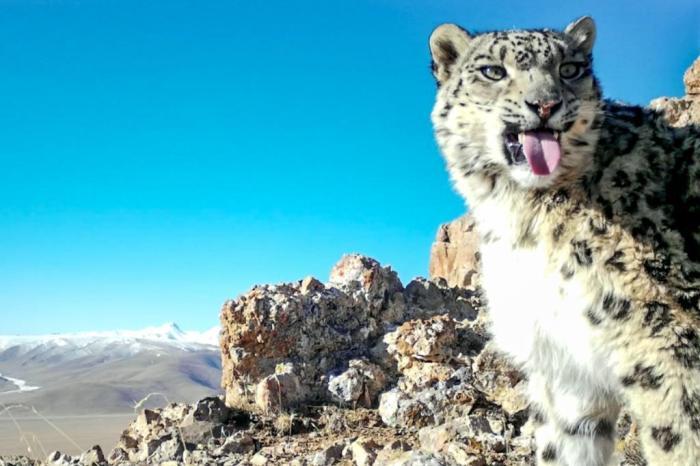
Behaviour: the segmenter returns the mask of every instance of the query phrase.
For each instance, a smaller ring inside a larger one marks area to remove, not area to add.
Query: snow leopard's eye
[[[484,66],[479,69],[481,71],[482,75],[489,79],[494,81],[498,81],[502,79],[506,76],[506,70],[502,66],[492,65],[487,65],[489,66]]]
[[[583,64],[579,63],[571,62],[561,64],[559,70],[560,76],[564,79],[570,80],[579,78],[583,74],[584,68]]]

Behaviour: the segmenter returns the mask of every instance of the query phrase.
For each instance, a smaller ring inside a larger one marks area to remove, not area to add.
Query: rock
[[[384,423],[391,426],[407,426],[418,428],[468,414],[480,396],[473,386],[473,375],[471,369],[471,357],[484,347],[484,338],[472,330],[472,323],[467,319],[458,322],[448,315],[440,315],[425,319],[409,321],[384,337],[388,352],[397,362],[397,368],[401,375],[395,388],[383,394],[380,399],[379,413]]]
[[[147,457],[142,459],[148,459],[149,462],[155,463],[159,463],[170,460],[178,461],[182,460],[184,451],[184,441],[174,432],[148,442],[147,443]]]
[[[373,259],[356,254],[344,255],[339,262],[332,268],[329,279],[329,284],[350,294],[359,293],[358,297],[367,301],[369,305],[377,309],[381,308],[386,300],[403,291],[403,287],[396,272],[389,267],[383,267]]]
[[[146,436],[150,434],[152,430],[159,428],[161,424],[161,418],[160,414],[150,409],[145,409],[138,415],[134,424],[133,429],[138,435],[142,436]]]
[[[322,291],[324,288],[323,284],[318,280],[313,277],[307,277],[302,280],[300,287],[300,292],[303,294],[307,294],[314,291]]]
[[[31,459],[25,456],[4,456],[0,458],[0,466],[40,466],[40,461]]]
[[[294,407],[306,397],[298,377],[294,372],[294,367],[290,364],[283,364],[278,366],[276,373],[268,376],[263,379],[257,384],[255,392],[255,403],[259,411],[268,412],[282,412]]]
[[[381,448],[373,439],[362,438],[353,442],[350,447],[353,461],[356,466],[371,466],[375,461],[377,454],[377,450]]]
[[[342,458],[345,445],[345,441],[338,441],[326,447],[320,451],[312,455],[311,456],[308,461],[309,465],[314,466],[329,466],[334,464]]]
[[[380,336],[379,315],[392,301],[391,293],[386,297],[383,292],[395,291],[401,296],[402,288],[395,273],[388,268],[383,268],[375,261],[359,256],[346,256],[333,271],[333,286],[324,286],[319,282],[306,279],[303,283],[258,287],[236,300],[227,302],[222,311],[222,385],[226,392],[226,405],[252,411],[289,407],[307,400],[329,400],[330,394],[327,390],[328,374],[340,367],[346,366],[350,358],[366,356],[373,340]],[[277,366],[291,364],[295,368],[280,380]],[[274,395],[282,395],[282,399],[274,399]]]
[[[195,403],[194,408],[188,415],[195,421],[204,422],[208,422],[216,424],[223,424],[227,423],[234,413],[233,410],[227,407],[221,398],[217,397],[207,397]]]
[[[338,400],[345,403],[356,404],[369,408],[374,405],[380,392],[386,384],[386,378],[381,368],[364,359],[354,359],[349,362],[349,368],[341,374],[330,378],[328,389],[334,396]]]
[[[92,447],[80,455],[79,462],[82,466],[100,466],[106,464],[105,458],[102,450],[100,446],[97,445]]]
[[[335,264],[330,273],[329,280],[329,286],[342,291],[352,298],[358,306],[366,310],[361,314],[368,314],[369,319],[367,329],[371,337],[377,337],[381,331],[402,320],[406,311],[403,294],[404,288],[396,272],[389,267],[382,267],[380,263],[373,259],[357,254],[349,254],[342,257],[339,262]]]
[[[252,438],[247,438],[239,431],[247,426],[250,420],[248,415],[238,410],[227,407],[220,397],[207,397],[191,405],[174,403],[158,409],[148,409],[141,412],[122,434],[118,443],[109,455],[110,464],[139,463],[147,462],[156,464],[168,461],[176,461],[191,464],[213,464],[212,455],[237,455],[254,450],[255,444]]]
[[[179,414],[185,417],[179,422],[179,433],[182,439],[186,443],[195,444],[206,443],[211,437],[218,438],[231,434],[234,428],[228,425],[234,414],[233,410],[225,406],[224,401],[217,397],[209,397],[197,402],[191,410]]]
[[[514,368],[489,345],[474,361],[472,368],[474,376],[474,387],[483,393],[488,400],[502,407],[507,414],[514,415],[527,409],[529,403],[525,393],[526,389],[522,374]]]
[[[691,66],[684,74],[684,80],[685,90],[686,94],[690,96],[700,95],[700,57],[698,57]]]
[[[444,460],[432,454],[414,451],[410,451],[408,452],[401,452],[392,457],[386,459],[382,458],[376,462],[374,466],[452,466]]]
[[[396,440],[386,444],[377,454],[374,465],[379,466],[393,463],[406,455],[406,452],[410,452],[412,448],[410,444],[400,440]]]
[[[57,466],[67,466],[71,465],[73,460],[71,456],[64,454],[59,451],[55,451],[50,453],[47,457],[46,462],[48,465]]]
[[[443,279],[428,280],[420,277],[411,281],[406,287],[404,298],[408,308],[403,317],[396,322],[403,322],[414,319],[424,319],[435,315],[447,313],[455,320],[474,320],[478,314],[474,306],[479,302],[478,296],[473,291],[447,286]]]
[[[399,365],[399,369],[409,367],[414,360],[434,362],[445,362],[451,357],[452,351],[456,338],[455,323],[453,319],[445,314],[425,320],[414,320],[404,323],[394,332],[387,334],[383,339],[388,345],[388,352],[397,358]]]
[[[456,418],[436,426],[425,427],[419,431],[419,437],[422,450],[446,459],[449,464],[469,465],[501,464],[508,459],[513,464],[529,464],[532,454],[531,447],[517,449],[506,445],[511,437],[517,437],[514,433],[514,427],[510,426],[505,436],[503,432],[493,432],[489,416],[495,413],[480,409],[462,418]]]
[[[261,453],[257,453],[249,461],[251,465],[256,466],[263,466],[268,464],[268,458],[264,455]]]
[[[223,444],[213,452],[215,456],[223,456],[233,454],[241,454],[255,452],[255,442],[252,436],[244,432],[237,432],[234,434],[226,438]]]
[[[392,390],[385,392],[381,395],[378,411],[383,422],[389,426],[395,426],[399,425],[400,419],[399,412],[402,393],[396,388],[392,389]]]
[[[112,464],[128,461],[129,457],[128,453],[124,449],[120,447],[115,447],[110,453],[108,457],[108,462]]]
[[[684,80],[686,96],[679,98],[673,98],[663,97],[652,100],[649,107],[664,114],[665,119],[673,126],[680,127],[691,125],[700,125],[700,58],[699,56],[684,74]]]
[[[680,127],[687,126],[691,124],[700,124],[700,99],[692,98],[674,98],[662,97],[651,101],[650,108],[663,113],[665,118],[671,126]]]
[[[423,427],[418,433],[421,447],[424,451],[431,453],[438,453],[442,451],[448,443],[454,440],[456,436],[456,426],[452,423],[447,423],[434,426]]]
[[[478,276],[480,265],[480,256],[478,252],[479,241],[475,223],[471,215],[467,214],[457,219],[440,226],[430,252],[429,273],[431,278],[444,278],[449,286],[466,287],[476,287],[479,282]]]
[[[333,267],[327,286],[312,278],[289,284],[257,286],[240,298],[226,302],[221,312],[222,332],[222,381],[227,406],[255,412],[286,411],[310,401],[319,402],[339,401],[370,407],[385,383],[391,383],[396,374],[389,356],[382,338],[386,332],[413,318],[426,318],[447,312],[459,319],[476,319],[477,313],[474,304],[475,294],[471,291],[452,288],[422,279],[414,280],[404,289],[395,272],[372,259],[358,255],[346,255]],[[350,366],[351,360],[362,360],[371,365],[364,368]],[[329,392],[330,378],[337,377],[347,370],[351,371],[333,383]],[[381,381],[380,372],[384,372],[385,380]]]

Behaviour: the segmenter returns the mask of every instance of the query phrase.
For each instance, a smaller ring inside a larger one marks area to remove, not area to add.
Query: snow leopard
[[[538,465],[604,466],[620,456],[615,450],[615,425],[623,406],[635,419],[644,458],[649,466],[700,465],[700,129],[695,126],[671,128],[661,115],[649,109],[604,99],[593,69],[593,48],[597,31],[592,17],[582,17],[562,29],[513,30],[472,33],[452,23],[436,27],[428,40],[438,92],[431,117],[435,136],[456,190],[464,197],[476,223],[480,240],[481,282],[490,316],[493,341],[526,375]]]

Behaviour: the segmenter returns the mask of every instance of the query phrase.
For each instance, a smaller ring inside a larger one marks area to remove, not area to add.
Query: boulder
[[[449,286],[475,288],[479,283],[480,256],[478,250],[479,240],[475,222],[471,215],[467,214],[451,222],[440,225],[430,251],[429,272],[430,277],[434,279],[439,278],[444,278]]]

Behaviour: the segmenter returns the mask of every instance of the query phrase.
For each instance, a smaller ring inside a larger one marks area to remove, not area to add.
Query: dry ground
[[[14,422],[5,413],[0,418],[0,456],[22,454],[37,459],[45,459],[49,452],[57,450],[70,454],[78,454],[94,445],[99,444],[107,453],[116,444],[121,433],[135,417],[134,413],[120,414],[48,417],[48,422],[40,417],[14,414],[14,418],[25,436],[26,442],[22,440],[20,432]],[[70,441],[49,424],[52,423],[69,436]],[[28,453],[26,441],[31,447],[32,451]]]

